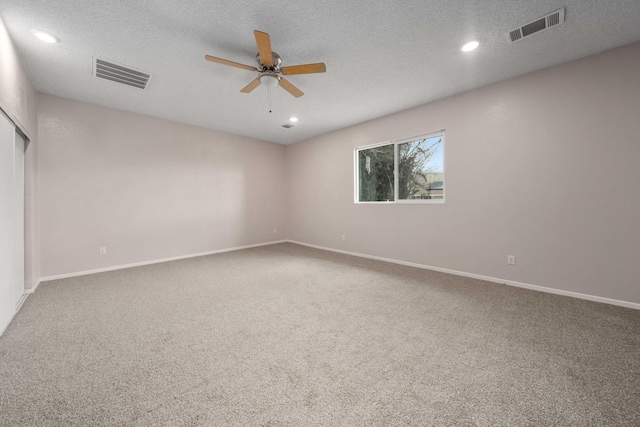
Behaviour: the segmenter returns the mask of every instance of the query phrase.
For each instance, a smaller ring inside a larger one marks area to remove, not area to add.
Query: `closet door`
[[[2,334],[14,315],[16,306],[14,291],[15,291],[14,272],[15,267],[14,250],[14,199],[15,195],[14,174],[14,168],[15,128],[12,122],[0,111],[0,334]]]
[[[15,130],[14,161],[14,270],[13,293],[14,309],[17,309],[24,295],[25,283],[25,242],[24,244],[25,232],[24,216],[25,208],[25,190],[24,186],[25,182],[25,154],[26,140]]]

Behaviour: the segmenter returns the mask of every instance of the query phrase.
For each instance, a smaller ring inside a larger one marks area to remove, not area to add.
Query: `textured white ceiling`
[[[288,144],[495,82],[559,64],[640,40],[640,0],[349,0],[295,1],[275,0],[250,1],[174,0],[1,0],[0,13],[37,90],[54,95],[168,119],[278,143]],[[256,49],[253,33],[255,29],[270,33],[273,50],[283,58],[283,65],[326,62],[327,73],[287,77],[306,94],[298,100],[280,88],[273,89],[270,114],[266,87],[262,86],[247,95],[238,91],[254,78],[256,73],[204,61],[205,53],[254,66]],[[152,73],[150,85],[145,91],[91,77],[91,55]],[[512,44],[504,33],[562,7],[566,7],[566,23]],[[47,46],[33,37],[30,28],[45,29],[60,38],[61,43]],[[463,43],[474,38],[481,42],[479,49],[467,55],[459,50]],[[301,118],[296,126],[288,130],[281,127],[292,114]]]

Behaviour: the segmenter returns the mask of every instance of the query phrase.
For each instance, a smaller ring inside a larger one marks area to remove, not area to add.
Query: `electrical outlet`
[[[508,255],[507,259],[507,263],[510,265],[515,265],[515,256],[513,255]]]
[[[277,233],[277,229],[275,228],[273,228],[273,234],[276,234]]]
[[[101,255],[105,255],[107,252],[107,248],[105,247],[100,247],[99,250],[99,254]]]
[[[342,235],[341,238],[344,242],[346,240],[346,236],[344,235]]]

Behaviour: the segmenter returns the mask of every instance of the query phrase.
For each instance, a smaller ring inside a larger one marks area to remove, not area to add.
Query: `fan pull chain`
[[[271,102],[271,87],[268,87],[268,91],[269,105],[269,113],[272,113]]]

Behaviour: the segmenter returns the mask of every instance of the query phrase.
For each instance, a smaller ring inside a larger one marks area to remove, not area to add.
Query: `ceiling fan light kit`
[[[205,55],[205,60],[260,73],[257,77],[239,92],[248,93],[252,91],[261,84],[271,88],[278,85],[295,97],[301,97],[304,93],[280,75],[291,75],[321,73],[326,72],[326,67],[324,63],[307,64],[282,67],[282,61],[280,56],[271,50],[270,36],[266,33],[256,30],[255,29],[254,34],[258,50],[256,58],[259,67],[255,67],[215,57],[209,55]]]
[[[279,79],[276,74],[266,73],[261,73],[259,77],[260,83],[270,88],[277,86],[279,83]]]

